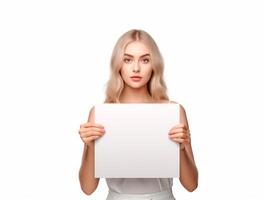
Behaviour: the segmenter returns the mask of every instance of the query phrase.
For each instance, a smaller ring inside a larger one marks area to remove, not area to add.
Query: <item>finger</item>
[[[182,143],[186,140],[179,138],[173,138],[171,139],[179,143]]]
[[[86,122],[88,123],[81,124],[81,127],[87,128],[88,127],[93,127],[104,128],[104,126],[100,124],[93,122]]]
[[[175,132],[173,131],[180,132],[186,132],[189,130],[185,127],[175,127],[171,129],[170,128],[169,132]]]
[[[101,136],[92,136],[90,137],[85,138],[82,140],[86,143],[87,143],[99,138]]]
[[[86,128],[92,126],[92,123],[91,122],[87,122],[82,124],[81,123],[80,128]]]
[[[171,139],[182,144],[186,144],[190,143],[190,140],[188,139],[177,138],[173,138]]]
[[[105,134],[101,132],[92,132],[88,131],[90,132],[85,132],[80,134],[80,137],[84,138],[89,137],[98,136],[102,136]]]
[[[182,132],[187,134],[189,132],[185,129],[181,128],[177,128],[177,129],[170,130],[168,134],[171,134],[178,133]]]
[[[90,139],[91,137],[91,141],[95,140],[100,138],[102,136],[91,136]]]
[[[170,134],[169,137],[172,138],[181,138],[185,139],[188,138],[188,134],[182,132],[180,133]]]
[[[80,134],[85,132],[92,131],[105,132],[105,129],[103,128],[91,127],[87,127],[89,128],[81,128],[79,131]]]
[[[99,127],[90,127],[90,130],[93,131],[101,132],[105,132],[105,129],[103,128],[99,128],[101,127],[97,128]]]
[[[98,123],[94,123],[93,126],[96,127],[100,128],[104,128],[104,126],[103,125]]]
[[[186,125],[183,123],[178,123],[180,124],[176,124],[173,128],[186,128]]]
[[[83,138],[89,137],[98,136],[102,137],[104,134],[103,133],[95,132],[94,133],[90,133],[89,135],[89,133],[85,133],[81,135],[79,136]]]

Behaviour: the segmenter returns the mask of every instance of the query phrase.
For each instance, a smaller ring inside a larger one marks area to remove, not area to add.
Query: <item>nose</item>
[[[140,70],[138,62],[135,61],[134,64],[133,68],[133,72],[138,72]]]

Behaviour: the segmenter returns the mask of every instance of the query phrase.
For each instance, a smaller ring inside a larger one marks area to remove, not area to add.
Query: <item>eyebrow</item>
[[[150,54],[145,54],[141,56],[140,55],[140,59],[141,57],[150,56]],[[123,55],[126,56],[132,57],[134,56],[126,53]]]

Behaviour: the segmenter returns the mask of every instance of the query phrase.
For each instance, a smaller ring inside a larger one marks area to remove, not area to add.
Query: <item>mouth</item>
[[[138,76],[131,76],[131,79],[134,81],[140,81],[142,77]]]

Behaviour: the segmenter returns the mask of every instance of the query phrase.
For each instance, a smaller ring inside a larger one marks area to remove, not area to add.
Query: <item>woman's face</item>
[[[128,44],[125,50],[123,57],[121,71],[120,69],[122,79],[124,80],[125,84],[133,88],[139,88],[146,85],[150,79],[152,72],[151,60],[150,55],[150,49],[143,43],[139,41],[135,41],[129,44]],[[142,78],[133,78],[133,76],[138,76]]]

